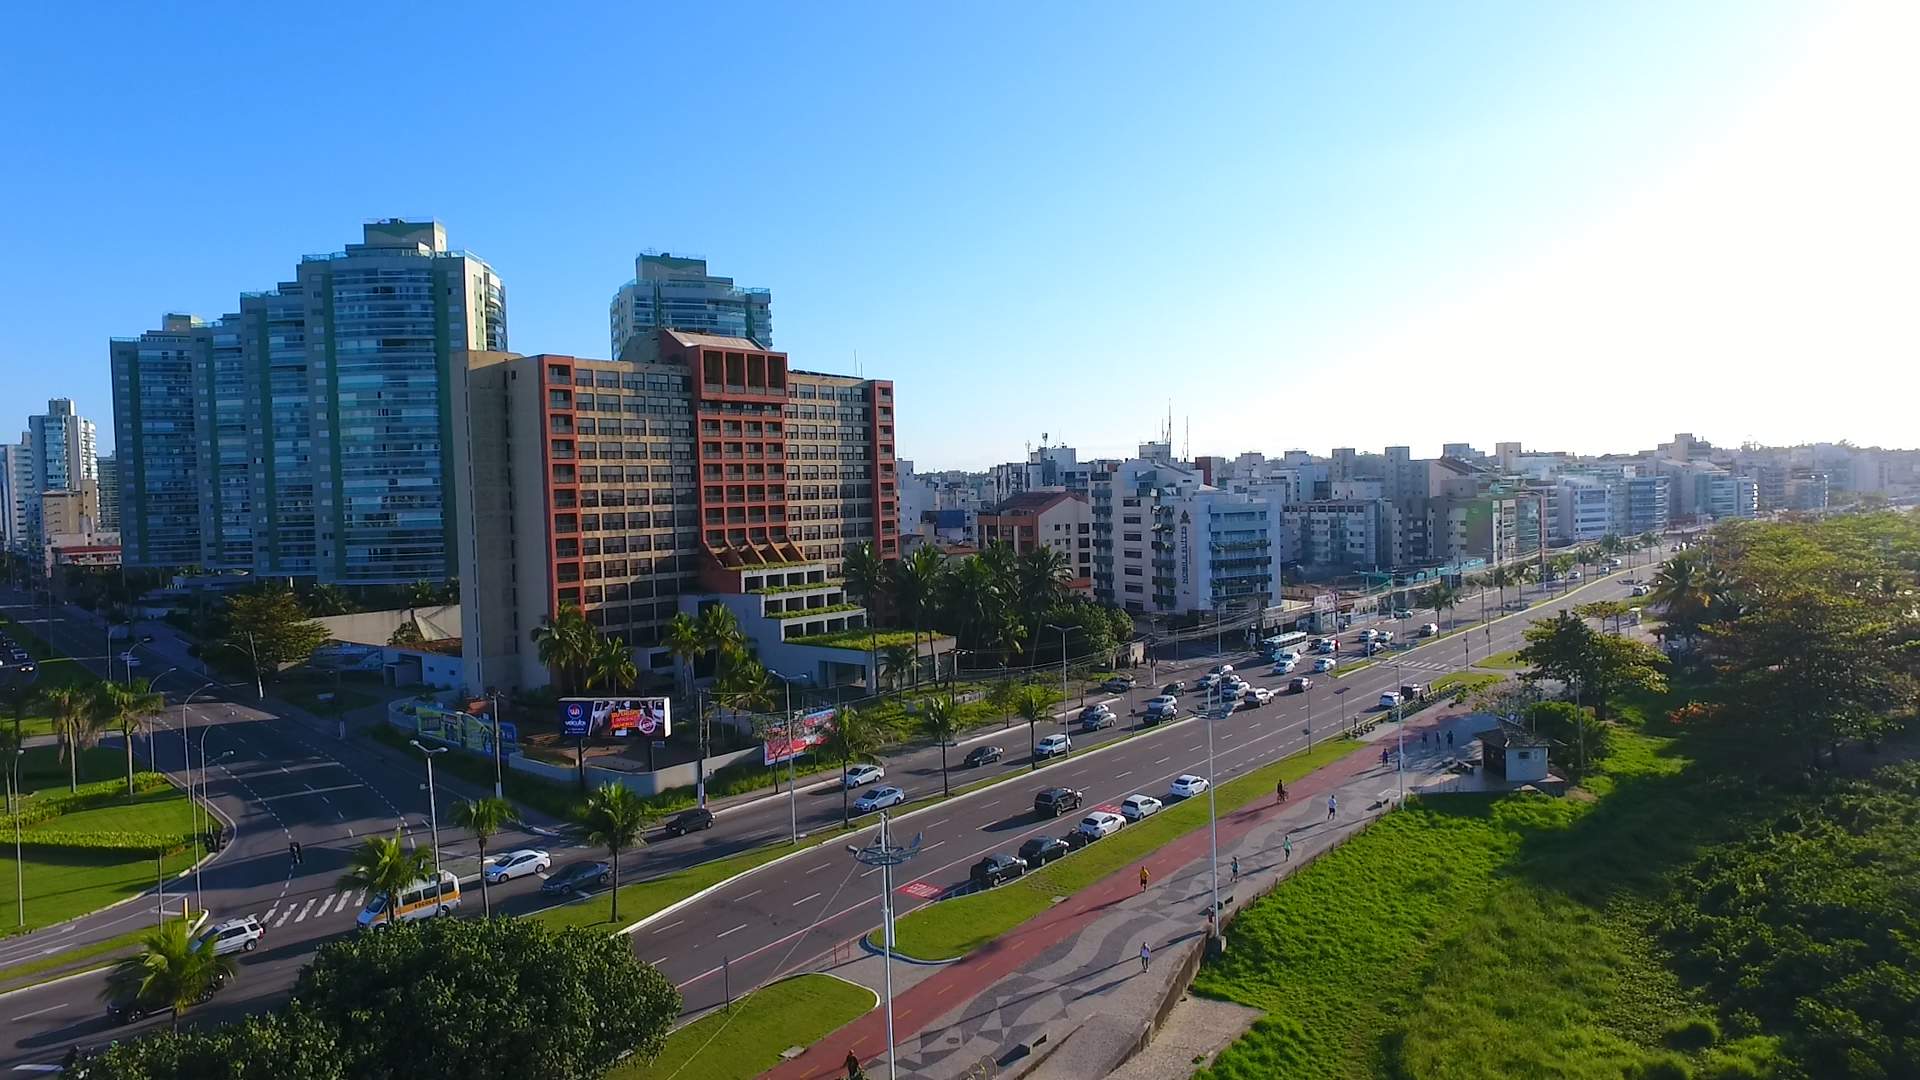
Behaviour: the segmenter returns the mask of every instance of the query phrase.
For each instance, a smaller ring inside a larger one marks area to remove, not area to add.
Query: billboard
[[[475,753],[490,756],[493,752],[493,722],[487,717],[429,705],[420,705],[412,709],[418,735],[423,738],[460,747]],[[504,721],[500,723],[501,751],[505,757],[519,752],[516,724]]]
[[[785,726],[771,724],[766,728],[763,746],[763,764],[770,765],[783,762],[807,752],[823,743],[838,710],[830,708],[797,714],[790,736]]]
[[[663,697],[610,699],[580,698],[561,698],[561,730],[563,735],[576,738],[608,735],[623,738],[637,734],[649,738],[667,738],[671,731],[670,701]]]

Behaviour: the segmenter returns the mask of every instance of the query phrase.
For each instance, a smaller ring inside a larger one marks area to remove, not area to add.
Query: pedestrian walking
[[[1210,906],[1206,913],[1206,935],[1209,939],[1213,937],[1215,932],[1215,917],[1213,909]]]
[[[1283,778],[1276,781],[1276,802],[1284,802],[1287,798],[1287,794]]]
[[[1151,953],[1149,945],[1143,941],[1139,954],[1139,957],[1142,973],[1146,973],[1150,966]]]
[[[1237,881],[1240,874],[1240,862],[1237,855],[1232,857],[1230,864],[1231,870],[1231,879]]]
[[[1335,795],[1329,794],[1327,804],[1327,816],[1330,821],[1336,816],[1337,810],[1337,800]]]
[[[1283,839],[1283,853],[1284,857],[1283,861],[1290,861],[1292,847],[1291,843],[1290,834]]]
[[[844,1064],[848,1080],[856,1080],[860,1075],[861,1071],[860,1062],[854,1052],[850,1049],[847,1054]]]
[[[1144,892],[1148,887],[1150,880],[1150,870],[1144,865],[1140,868],[1139,875],[1139,882],[1141,891]]]
[[[1446,733],[1447,746],[1452,747],[1454,744],[1454,733],[1450,728]]]

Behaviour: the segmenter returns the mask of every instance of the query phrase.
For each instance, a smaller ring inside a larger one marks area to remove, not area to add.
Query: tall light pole
[[[434,778],[432,761],[435,756],[448,751],[449,747],[426,747],[416,740],[410,740],[411,745],[422,752],[426,761],[427,785],[429,793],[430,823],[434,863],[436,896],[441,885],[440,853],[437,828],[437,801],[435,794]]]
[[[1064,705],[1068,695],[1067,637],[1070,627],[1052,624],[1047,624],[1046,628],[1058,631],[1061,636],[1062,701]]]
[[[207,762],[205,744],[206,733],[211,732],[211,725],[204,729],[201,741],[199,786],[202,800],[206,799],[206,776]],[[201,910],[205,910],[201,878],[201,869],[202,859],[196,858],[194,869],[195,901]],[[222,760],[233,755],[236,751],[226,750],[215,760]],[[202,832],[196,830],[196,849],[201,841]],[[190,799],[192,786],[190,782]]]
[[[16,811],[12,814],[14,826],[16,881],[16,893],[18,925],[24,929],[24,889],[21,822],[22,814]],[[18,795],[20,757],[24,755],[24,749],[16,747],[8,767],[8,796],[10,809],[14,806],[14,800]]]
[[[923,836],[917,832],[908,845],[902,846],[891,843],[889,816],[883,811],[880,817],[880,827],[876,838],[863,848],[847,845],[847,849],[861,864],[882,869],[881,890],[883,934],[884,999],[886,1018],[887,1057],[890,1080],[897,1080],[898,1076],[895,1049],[891,956],[895,941],[894,930],[892,871],[919,853]]]
[[[495,769],[494,798],[504,798],[503,785],[501,725],[500,716],[500,692],[494,688],[488,688],[487,694],[491,707],[490,711],[493,727],[492,740]]]
[[[1215,706],[1208,709],[1207,721],[1208,773],[1209,841],[1210,848],[1211,902],[1209,925],[1215,926],[1219,951],[1225,952],[1225,941],[1224,929],[1218,926],[1218,914],[1221,910],[1217,834],[1217,821],[1214,731],[1215,722],[1230,713],[1232,706],[1221,689],[1226,681],[1222,677],[1209,691],[1209,696],[1217,699]]]
[[[785,695],[786,737],[785,750],[789,767],[789,794],[790,828],[792,842],[797,845],[799,840],[797,825],[797,781],[795,761],[797,754],[795,739],[796,720],[792,707],[792,678],[767,668],[769,674],[782,680]]]

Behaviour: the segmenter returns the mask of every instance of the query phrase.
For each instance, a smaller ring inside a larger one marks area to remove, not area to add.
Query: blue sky
[[[143,7],[49,5],[15,12],[0,57],[0,130],[15,167],[0,173],[0,310],[9,329],[0,353],[7,431],[48,395],[73,395],[111,442],[106,338],[140,333],[170,309],[215,316],[289,275],[300,253],[340,249],[374,216],[432,216],[505,278],[514,349],[606,355],[606,304],[643,247],[707,256],[716,272],[774,290],[776,343],[803,367],[891,376],[899,386],[902,454],[929,468],[1008,461],[1045,433],[1095,454],[1116,454],[1155,434],[1170,404],[1195,454],[1409,442],[1421,454],[1451,439],[1582,450],[1637,448],[1682,429],[1725,443],[1841,438],[1912,446],[1920,347],[1911,315],[1920,171],[1904,128],[1920,89],[1900,44],[1916,26],[1911,6],[1741,4],[705,5],[339,5],[307,12],[201,3],[171,17]]]

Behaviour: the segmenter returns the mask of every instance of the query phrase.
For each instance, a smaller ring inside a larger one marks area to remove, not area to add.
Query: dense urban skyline
[[[1916,383],[1914,327],[1898,315],[1913,283],[1915,155],[1893,132],[1916,75],[1897,53],[1914,14],[1898,6],[1648,5],[1603,11],[1401,7],[1361,14],[1254,7],[1178,24],[1120,10],[1097,20],[1009,12],[990,43],[961,24],[978,15],[864,12],[840,21],[764,11],[752,35],[728,35],[739,80],[706,84],[699,108],[651,113],[649,139],[610,139],[632,93],[625,45],[639,30],[622,12],[577,25],[515,26],[404,11],[390,31],[437,42],[434,55],[567,56],[545,79],[492,85],[480,110],[456,81],[330,80],[298,126],[277,122],[290,71],[353,57],[364,40],[349,23],[290,35],[255,11],[185,20],[138,10],[79,30],[59,11],[32,12],[5,77],[28,110],[13,139],[37,165],[2,179],[18,259],[0,272],[17,331],[0,367],[21,402],[69,395],[92,416],[110,412],[102,337],[138,333],[171,309],[218,317],[237,283],[276,281],[289,251],[334,251],[343,225],[386,216],[435,217],[515,284],[516,346],[592,357],[606,353],[606,303],[644,248],[694,254],[779,298],[780,347],[833,370],[886,372],[900,381],[904,457],[956,467],[984,467],[1044,433],[1110,456],[1153,434],[1170,401],[1196,453],[1343,445],[1364,401],[1446,391],[1454,405],[1400,410],[1390,437],[1426,453],[1451,438],[1511,438],[1585,452],[1640,445],[1687,428],[1719,441],[1900,443]],[[667,186],[631,182],[660,172],[653,148],[710,145],[710,116],[748,114],[753,168],[702,168]],[[314,146],[365,138],[364,116],[436,150],[385,156],[379,169],[296,168]],[[203,77],[157,94],[134,53],[190,63],[219,50]],[[649,37],[706,38],[704,15],[650,14]],[[113,251],[115,288],[72,288]],[[1153,80],[1105,59],[1153,50]],[[495,164],[483,175],[451,159],[479,144]],[[118,166],[137,147],[143,182],[128,187]],[[193,130],[242,132],[216,144]]]

